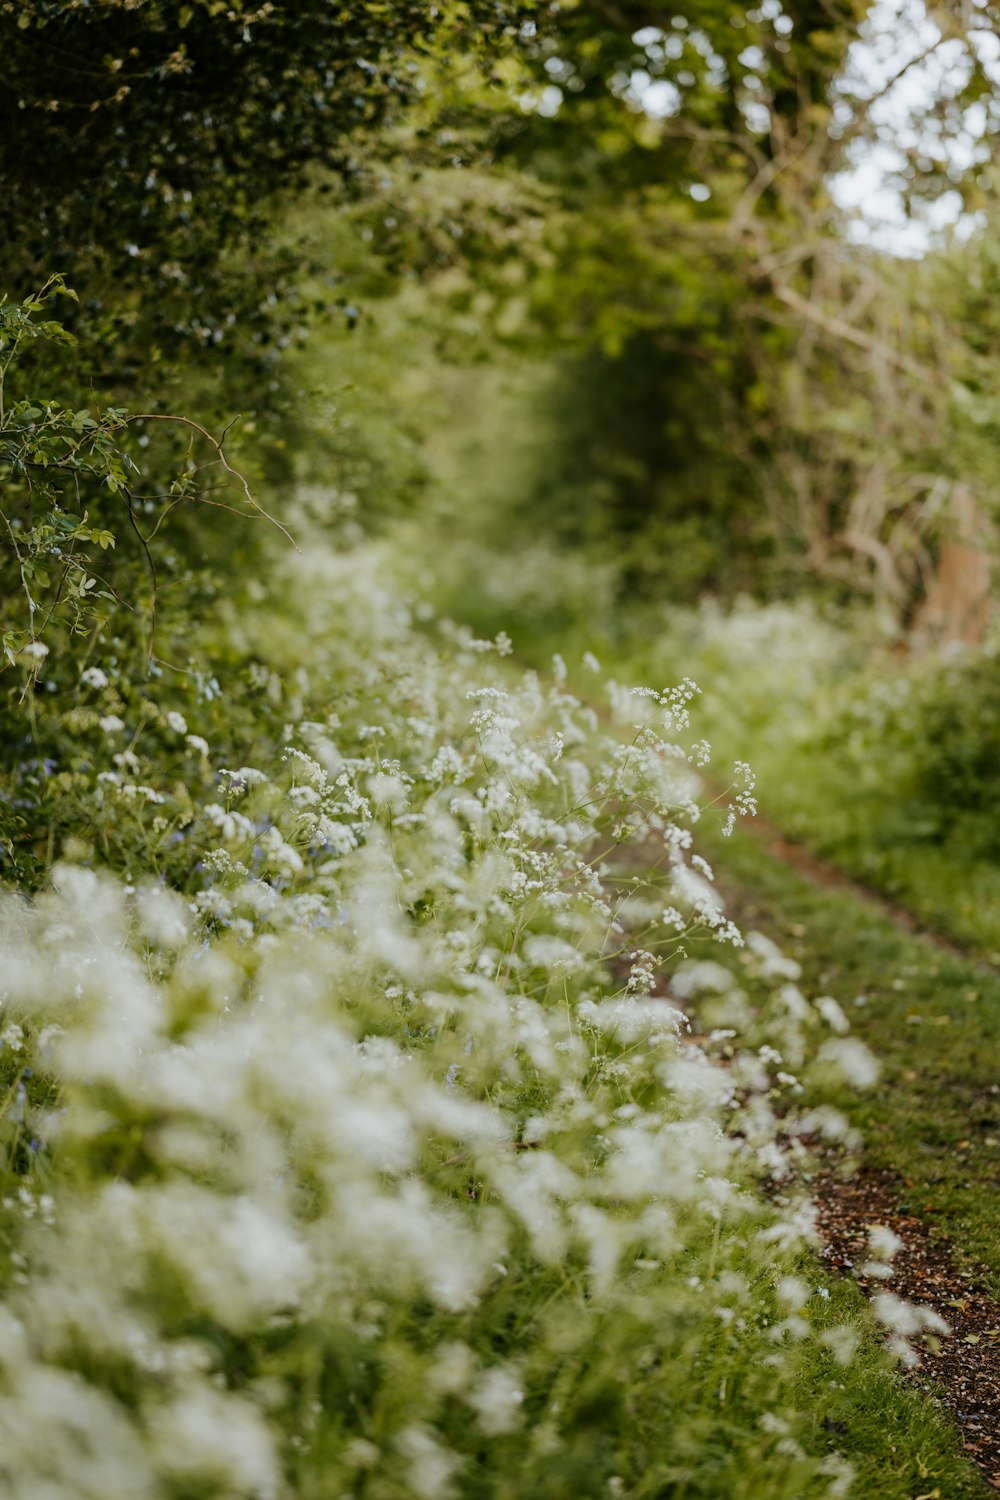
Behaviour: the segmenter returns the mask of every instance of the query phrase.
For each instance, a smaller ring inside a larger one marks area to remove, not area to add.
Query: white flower
[[[849,1365],[860,1342],[860,1335],[857,1330],[847,1325],[837,1325],[823,1331],[820,1335],[820,1342],[829,1348],[836,1362],[843,1366]]]
[[[85,669],[81,674],[80,680],[85,686],[102,689],[108,686],[109,680],[105,672],[99,667],[93,666]]]
[[[486,1371],[476,1383],[468,1396],[469,1403],[477,1413],[478,1424],[484,1433],[491,1436],[514,1431],[523,1421],[522,1405],[524,1397],[520,1377],[511,1367],[496,1367]]]
[[[891,1261],[899,1251],[904,1248],[904,1241],[888,1227],[880,1224],[868,1225],[868,1233],[869,1249],[873,1255],[884,1261]]]
[[[904,1300],[892,1293],[885,1292],[877,1295],[872,1299],[872,1307],[876,1317],[888,1330],[904,1337],[926,1331],[946,1334],[951,1331],[946,1321],[932,1309]]]
[[[804,1306],[810,1295],[809,1285],[799,1276],[787,1276],[780,1279],[776,1287],[776,1292],[780,1301],[793,1312],[797,1312]]]
[[[304,862],[298,852],[285,841],[277,827],[271,826],[258,842],[258,846],[265,855],[267,862],[276,866],[289,874],[297,874],[303,870]]]
[[[11,1190],[11,1227],[31,1230],[15,1264],[17,1327],[0,1297],[0,1359],[11,1410],[0,1410],[1,1465],[23,1495],[193,1492],[258,1500],[283,1491],[277,1451],[322,1466],[320,1404],[286,1398],[308,1387],[310,1354],[327,1335],[360,1342],[383,1423],[371,1433],[349,1416],[329,1483],[440,1500],[476,1485],[476,1465],[495,1442],[557,1457],[567,1429],[559,1387],[609,1357],[592,1333],[623,1311],[637,1380],[661,1345],[657,1333],[682,1307],[695,1344],[728,1324],[744,1359],[774,1371],[772,1448],[794,1454],[794,1351],[823,1295],[789,1260],[815,1239],[812,1208],[788,1190],[768,1208],[752,1178],[785,1175],[803,1159],[805,1134],[853,1142],[850,1126],[809,1094],[818,1010],[794,984],[797,966],[759,938],[738,965],[672,963],[687,927],[733,936],[694,843],[694,771],[662,731],[687,716],[695,685],[616,696],[645,721],[628,743],[559,686],[513,670],[459,627],[450,628],[445,660],[376,573],[368,550],[339,560],[314,547],[290,565],[313,638],[295,641],[301,663],[276,676],[287,646],[263,642],[257,685],[269,724],[239,753],[261,764],[225,771],[218,795],[198,773],[168,797],[188,809],[190,839],[175,847],[184,897],[159,884],[124,887],[72,866],[29,903],[0,896],[0,1033],[58,1089],[58,1108],[22,1108],[53,1157],[90,1158],[88,1178],[56,1171],[51,1198]],[[146,816],[166,739],[208,759],[210,746],[165,708],[147,754],[108,746],[94,796]],[[602,831],[617,825],[628,840],[660,839],[667,858],[664,882],[621,885],[630,861],[607,853]],[[541,1344],[529,1319],[516,1363],[499,1362],[496,1318],[537,1307],[546,1298]],[[116,1153],[91,1150],[95,1137],[140,1141],[151,1170],[115,1179]],[[237,1391],[239,1349],[279,1339],[283,1370],[261,1370]],[[561,1367],[546,1410],[525,1433],[526,1376]],[[852,1352],[855,1334],[828,1329],[821,1370]],[[826,1061],[843,1060],[837,1013],[827,1007]],[[127,1400],[103,1394],[108,1368],[131,1372]],[[443,1314],[410,1339],[413,1306],[431,1303]],[[263,760],[284,713],[287,764]],[[891,1261],[892,1241],[875,1225],[870,1249]],[[690,999],[694,1026],[658,993]],[[51,1456],[36,1443],[40,1420],[54,1433]],[[594,1318],[579,1319],[581,1280]],[[96,666],[84,686],[107,685]]]
[[[14,1022],[9,1022],[0,1034],[0,1041],[13,1051],[19,1052],[23,1049],[24,1035],[22,1027]]]
[[[861,1041],[851,1038],[829,1040],[822,1045],[817,1055],[820,1060],[833,1064],[848,1083],[859,1089],[871,1088],[877,1081],[881,1070],[880,1062]]]
[[[670,985],[673,994],[679,999],[686,1000],[706,992],[724,994],[735,989],[735,978],[727,968],[711,960],[689,960],[682,963],[672,975]],[[675,918],[677,913],[671,912]]]
[[[459,1464],[458,1456],[443,1445],[425,1425],[414,1425],[402,1433],[397,1441],[398,1448],[409,1461],[409,1482],[413,1492],[423,1500],[448,1500],[453,1492],[451,1477]]]
[[[235,793],[239,793],[253,786],[261,785],[267,782],[268,778],[265,773],[256,768],[245,766],[236,769],[222,768],[219,772],[220,777],[224,778],[229,782],[231,790]]]
[[[784,955],[775,943],[763,934],[754,931],[747,934],[747,945],[757,961],[757,971],[762,979],[783,978],[794,981],[801,977],[801,966],[794,960]]]
[[[195,1481],[199,1492],[207,1480],[212,1490],[257,1497],[277,1497],[279,1490],[279,1470],[273,1442],[260,1411],[249,1401],[202,1383],[171,1401],[151,1408],[149,1419],[152,1438],[163,1467],[186,1488]]]
[[[119,733],[125,729],[125,723],[118,715],[110,714],[99,718],[99,725],[103,732],[109,736]]]
[[[139,892],[136,902],[138,916],[144,931],[151,940],[164,946],[179,947],[190,933],[190,922],[188,912],[184,902],[180,896],[169,890],[152,887]]]
[[[844,1500],[851,1494],[856,1474],[854,1466],[837,1452],[825,1457],[819,1464],[818,1472],[831,1480],[827,1492],[827,1500]]]
[[[893,1275],[893,1267],[887,1263],[874,1259],[869,1259],[858,1268],[858,1275],[867,1279],[882,1280],[889,1280]]]
[[[846,1034],[850,1029],[850,1024],[843,1010],[836,1000],[828,996],[821,996],[816,999],[815,1004],[817,1010],[833,1031],[840,1035]]]

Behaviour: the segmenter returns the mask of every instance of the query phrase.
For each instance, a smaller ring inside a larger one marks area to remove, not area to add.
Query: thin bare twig
[[[778,299],[807,320],[814,322],[826,332],[869,353],[880,357],[922,380],[935,385],[940,383],[940,373],[912,359],[836,315],[825,312],[789,286],[775,286],[774,291]]]
[[[127,423],[150,420],[182,425],[201,435],[216,452],[218,462],[239,484],[251,509],[267,520],[281,532],[296,550],[300,550],[286,526],[266,510],[254,497],[245,476],[230,464],[224,453],[223,443],[197,422],[190,418],[174,414],[158,413],[154,414],[130,414],[123,420]],[[234,424],[229,423],[224,438]]]
[[[150,549],[137,521],[130,491],[126,488],[125,493],[130,523],[142,547],[151,577],[150,630],[146,665],[149,670],[153,660],[157,623],[157,604],[158,582],[156,567]]]

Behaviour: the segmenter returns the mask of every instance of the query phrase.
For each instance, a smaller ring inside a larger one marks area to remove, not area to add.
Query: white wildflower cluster
[[[886,1346],[906,1367],[912,1368],[920,1363],[920,1357],[912,1342],[915,1336],[929,1336],[945,1335],[950,1332],[949,1324],[934,1309],[902,1299],[892,1292],[880,1292],[872,1298],[874,1313],[890,1335]]]
[[[753,794],[756,786],[756,777],[751,767],[746,762],[736,761],[734,768],[734,781],[731,788],[733,799],[727,806],[727,816],[723,831],[726,836],[731,836],[738,817],[755,816],[758,810],[756,798]]]
[[[502,1459],[509,1493],[556,1493],[553,1476],[574,1464],[580,1495],[612,1493],[649,1455],[624,1452],[613,1406],[602,1430],[594,1394],[629,1384],[639,1431],[668,1430],[693,1381],[719,1383],[692,1351],[723,1344],[763,1403],[783,1392],[782,1422],[753,1436],[759,1462],[774,1462],[776,1500],[847,1493],[844,1464],[800,1449],[793,1393],[805,1348],[821,1339],[844,1355],[851,1330],[828,1328],[792,1262],[815,1231],[793,1183],[811,1134],[844,1143],[849,1128],[810,1088],[810,1069],[838,1068],[866,1084],[874,1068],[831,999],[814,1005],[797,989],[798,968],[755,935],[730,967],[702,959],[671,968],[658,955],[698,928],[737,943],[705,862],[692,852],[690,750],[663,737],[686,725],[694,684],[649,697],[657,718],[625,744],[565,689],[496,662],[510,647],[461,637],[447,659],[411,630],[405,609],[357,562],[323,578],[310,669],[312,715],[288,722],[285,755],[273,764],[218,769],[184,825],[192,863],[184,894],[155,882],[128,888],[93,871],[63,864],[33,905],[10,897],[0,908],[0,1040],[15,1102],[1,1128],[27,1158],[25,1198],[10,1200],[18,1256],[0,1302],[0,1478],[14,1496],[66,1500],[193,1494],[251,1500],[302,1494],[469,1495]],[[654,841],[664,874],[646,894],[624,882],[614,846],[626,835],[640,853]],[[100,785],[141,808],[158,797],[122,764]],[[209,750],[174,710],[165,724],[203,758]],[[755,1193],[762,1175],[787,1186],[780,1202]]]

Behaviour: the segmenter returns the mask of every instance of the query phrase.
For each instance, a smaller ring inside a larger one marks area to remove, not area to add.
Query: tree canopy
[[[526,343],[580,351],[566,394],[590,436],[567,441],[569,483],[557,477],[556,492],[575,495],[559,520],[578,536],[588,532],[586,495],[601,474],[598,529],[610,521],[620,547],[655,587],[678,585],[666,534],[679,524],[700,529],[707,570],[687,581],[697,587],[746,576],[747,543],[768,533],[787,563],[844,580],[870,574],[900,609],[918,585],[922,501],[906,492],[913,472],[956,481],[954,383],[964,366],[962,314],[925,276],[862,244],[834,190],[837,174],[881,151],[887,183],[915,213],[949,195],[970,212],[989,202],[991,142],[999,121],[994,6],[979,4],[944,13],[842,0],[751,6],[619,4],[594,0],[541,16],[526,28],[513,86],[483,96],[494,101],[489,160],[516,172],[542,194],[533,248],[508,236],[484,270],[498,305],[498,323]],[[538,495],[552,492],[558,461],[539,477]],[[728,526],[733,547],[718,547]],[[857,416],[875,414],[870,432]]]
[[[281,300],[289,285],[290,264],[269,247],[275,201],[302,187],[312,171],[325,169],[348,181],[357,173],[366,143],[420,90],[419,57],[434,49],[479,52],[511,24],[503,4],[488,0],[439,9],[414,0],[247,4],[173,0],[21,0],[0,7],[0,127],[5,141],[0,184],[6,208],[0,233],[0,250],[11,284],[25,290],[42,269],[58,271],[81,290],[83,310],[97,333],[113,336],[118,377],[147,365],[165,350],[247,352],[282,333]]]

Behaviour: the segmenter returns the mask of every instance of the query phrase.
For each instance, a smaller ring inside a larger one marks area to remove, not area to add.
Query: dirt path
[[[869,1261],[868,1226],[886,1225],[903,1243],[892,1263],[893,1276],[884,1288],[915,1304],[930,1307],[948,1321],[951,1332],[933,1340],[909,1376],[947,1408],[960,1431],[966,1453],[993,1489],[1000,1490],[1000,1308],[979,1288],[975,1271],[957,1272],[946,1243],[934,1236],[909,1201],[907,1181],[894,1172],[863,1170],[845,1181],[824,1174],[814,1185],[819,1228],[825,1242],[819,1257],[836,1276],[857,1275],[869,1292],[881,1289],[865,1278],[862,1268]]]

